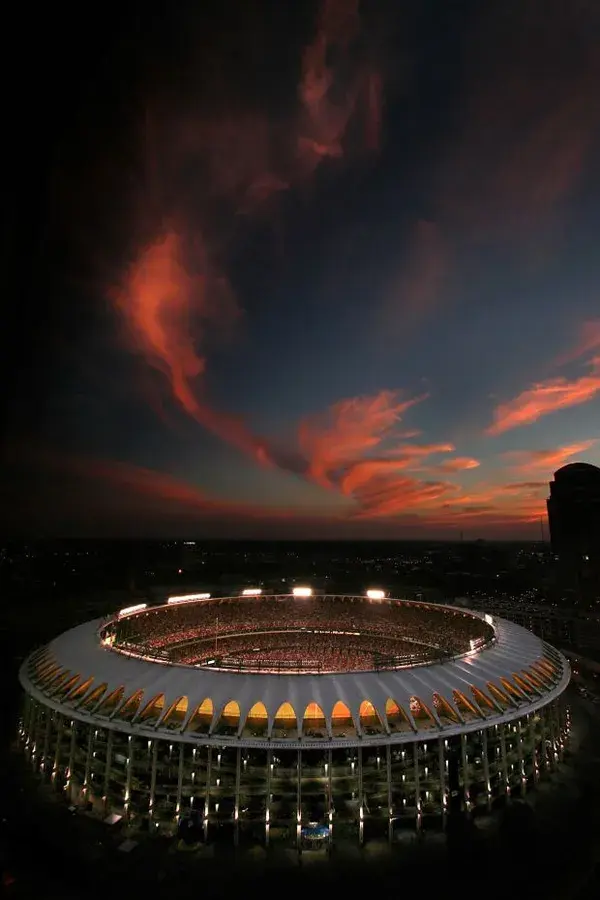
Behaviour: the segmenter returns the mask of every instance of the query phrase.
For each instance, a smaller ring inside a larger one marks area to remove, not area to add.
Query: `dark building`
[[[588,574],[596,573],[600,568],[600,468],[590,464],[578,462],[564,466],[554,473],[554,481],[550,482],[550,495],[547,502],[552,550],[559,558],[560,562],[577,572],[578,577],[584,577]]]

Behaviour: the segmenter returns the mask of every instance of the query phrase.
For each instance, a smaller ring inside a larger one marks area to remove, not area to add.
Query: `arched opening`
[[[43,686],[45,690],[48,694],[52,694],[70,675],[71,671],[67,669],[60,669],[59,671],[54,673],[51,677],[46,679]]]
[[[404,709],[393,700],[390,697],[386,702],[385,708],[386,718],[391,732],[414,732],[414,729],[407,714]]]
[[[268,728],[268,714],[264,703],[259,701],[253,705],[249,712],[244,725],[243,734],[247,737],[262,737],[266,736]]]
[[[214,732],[217,735],[236,736],[239,727],[240,708],[238,703],[231,699],[225,706],[222,712]]]
[[[182,728],[188,711],[188,700],[187,696],[181,696],[174,701],[168,709],[161,722],[161,726],[173,730],[177,730]]]
[[[341,701],[337,701],[332,710],[332,735],[335,737],[344,737],[356,734],[356,731],[351,713],[347,705]]]
[[[460,723],[460,717],[447,700],[443,696],[438,693],[433,693],[433,704],[439,720],[442,725],[446,727]]]
[[[322,709],[318,704],[313,702],[308,704],[304,713],[302,730],[304,735],[308,737],[313,737],[317,738],[326,736],[327,729],[325,716]]]
[[[527,694],[523,692],[520,688],[510,682],[507,678],[501,677],[500,681],[504,689],[513,697],[518,701],[522,701],[527,699]]]
[[[80,674],[75,674],[61,685],[55,690],[54,695],[59,698],[67,697],[67,695],[75,686],[80,680],[81,678]]]
[[[475,720],[484,718],[482,713],[478,711],[474,704],[469,701],[461,691],[457,690],[453,690],[453,698],[455,705],[465,722],[473,721]]]
[[[499,705],[503,711],[513,708],[516,705],[513,701],[509,694],[507,694],[491,682],[487,682],[487,687],[491,695]]]
[[[542,667],[539,662],[531,663],[531,669],[546,686],[552,687],[554,683],[553,679],[549,672]]]
[[[146,724],[152,724],[158,722],[164,710],[165,699],[165,695],[161,693],[152,698],[142,709],[137,720]]]
[[[359,718],[362,732],[366,735],[370,736],[384,733],[385,729],[372,702],[368,700],[363,700],[359,709]]]
[[[131,722],[138,712],[140,708],[144,693],[142,689],[134,692],[116,712],[115,717],[120,720]]]
[[[214,713],[214,709],[212,700],[208,698],[200,702],[190,719],[186,731],[204,734],[208,734],[211,726]]]
[[[482,691],[475,686],[471,686],[471,692],[475,701],[483,711],[488,710],[492,712],[497,712],[500,708],[491,697],[489,697]]]
[[[65,701],[70,703],[74,702],[84,695],[89,689],[93,683],[94,679],[92,676],[88,678],[72,688],[65,698]]]
[[[36,676],[34,680],[39,683],[43,683],[47,676],[49,676],[51,672],[58,672],[60,668],[57,664],[52,661],[50,661],[40,665],[36,672]]]
[[[110,716],[121,702],[124,695],[124,686],[120,686],[109,694],[101,703],[97,711],[100,714]]]
[[[512,673],[512,677],[514,682],[524,695],[530,698],[536,697],[540,695],[540,691],[538,690],[525,678],[516,673]]]
[[[83,692],[79,697],[78,706],[83,710],[89,711],[99,704],[108,687],[107,683],[103,683],[92,690],[87,696],[83,697]]]
[[[413,718],[418,729],[431,729],[436,728],[436,722],[431,712],[421,699],[413,695],[410,699],[410,711]]]
[[[283,702],[277,711],[274,718],[272,736],[282,738],[290,736],[296,737],[297,732],[297,720],[295,712],[292,706],[289,702]]]

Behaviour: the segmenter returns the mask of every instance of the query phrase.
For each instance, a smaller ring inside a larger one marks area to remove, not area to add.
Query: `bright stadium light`
[[[257,596],[262,594],[262,588],[247,588],[242,591],[242,596],[250,597],[251,596]]]
[[[491,626],[493,625],[493,619],[491,615],[486,613],[484,616],[484,619],[487,624]]]
[[[312,594],[312,588],[308,587],[294,587],[292,592],[293,596],[300,597],[310,597]]]
[[[207,600],[211,597],[210,593],[196,593],[198,594],[193,594],[169,597],[167,601],[169,604],[173,604],[191,602],[198,600]]]
[[[124,608],[118,612],[118,618],[146,609],[148,605],[147,603],[141,603],[128,607]]]
[[[378,589],[369,589],[366,593],[367,598],[373,600],[381,600],[385,598],[385,591]]]

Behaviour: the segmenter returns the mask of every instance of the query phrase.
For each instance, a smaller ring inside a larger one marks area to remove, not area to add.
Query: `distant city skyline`
[[[60,109],[39,159],[44,189],[31,188],[20,215],[40,224],[14,268],[14,307],[8,327],[7,432],[1,479],[4,533],[29,535],[326,539],[540,539],[551,475],[568,462],[600,463],[600,320],[597,297],[600,259],[596,251],[600,197],[597,27],[600,9],[550,0],[544,6],[544,41],[539,40],[538,3],[490,1],[458,12],[442,2],[432,18],[394,7],[359,15],[356,1],[324,2],[236,8],[233,47],[229,14],[173,10],[161,25],[124,18],[119,33],[90,51],[76,90],[52,92]]]

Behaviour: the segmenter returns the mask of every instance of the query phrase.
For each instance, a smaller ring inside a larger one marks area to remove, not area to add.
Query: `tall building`
[[[578,462],[566,465],[554,473],[554,479],[550,484],[550,494],[547,503],[552,550],[560,558],[567,560],[593,561],[600,557],[600,468],[590,464]]]

